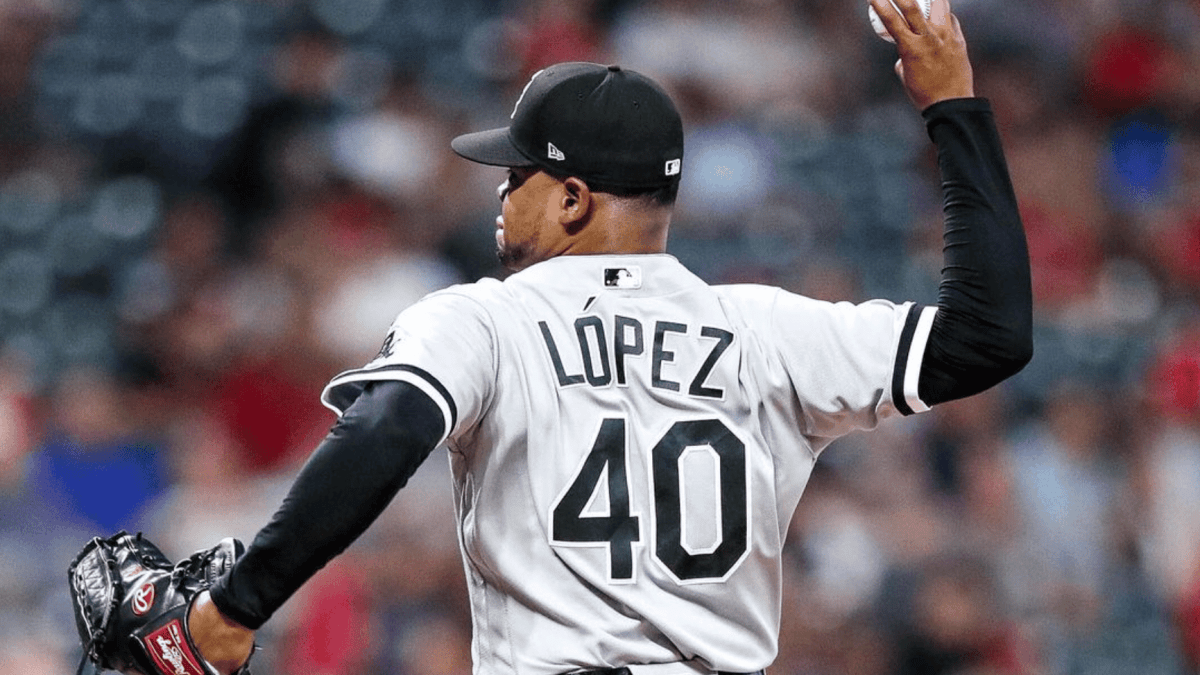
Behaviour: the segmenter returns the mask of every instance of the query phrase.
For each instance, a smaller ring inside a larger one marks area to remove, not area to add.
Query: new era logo
[[[562,161],[565,160],[565,156],[563,152],[556,147],[553,143],[548,143],[547,156],[551,159],[558,161]]]
[[[671,176],[679,174],[681,170],[681,159],[673,159],[666,162],[665,167],[665,176]]]

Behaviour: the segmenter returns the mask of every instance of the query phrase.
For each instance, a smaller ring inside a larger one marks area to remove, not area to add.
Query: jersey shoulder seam
[[[498,281],[493,279],[483,279],[471,284],[460,284],[437,291],[430,295],[450,295],[464,299],[477,307],[481,315],[486,321],[486,328],[491,344],[491,359],[492,381],[489,390],[489,406],[496,390],[499,374],[499,366],[498,331],[493,313],[483,299],[477,296],[483,293],[495,294],[503,289],[503,285]]]

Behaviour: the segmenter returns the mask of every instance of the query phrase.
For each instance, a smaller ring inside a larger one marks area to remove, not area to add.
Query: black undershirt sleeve
[[[267,525],[261,529],[228,575],[219,579],[210,590],[213,602],[222,613],[248,628],[258,629],[303,583],[356,540],[383,511],[441,439],[445,425],[440,409],[428,395],[409,383],[394,381],[371,382],[332,428],[307,461],[282,504]]]
[[[944,261],[936,311],[919,374],[918,396],[929,405],[970,396],[993,386],[1021,370],[1032,357],[1032,299],[1029,260],[1026,239],[1001,144],[989,103],[983,98],[944,100],[922,112],[929,136],[936,146],[944,199]]]

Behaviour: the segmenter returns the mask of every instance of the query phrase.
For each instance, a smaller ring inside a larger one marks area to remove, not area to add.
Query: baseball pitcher
[[[826,303],[763,285],[710,286],[664,252],[677,186],[686,166],[681,119],[671,100],[655,82],[626,68],[586,63],[558,63],[534,75],[514,105],[509,126],[457,137],[452,149],[466,159],[503,168],[495,233],[500,257],[516,274],[435,292],[396,317],[375,360],[333,378],[321,396],[338,421],[310,458],[280,509],[244,551],[229,543],[175,568],[133,536],[94,541],[71,569],[87,656],[98,666],[166,675],[228,675],[247,664],[255,630],[304,582],[366,529],[429,454],[440,447],[452,466],[457,524],[473,617],[473,653],[476,675],[694,675],[757,673],[773,663],[780,629],[781,553],[789,524],[819,454],[837,437],[982,391],[1019,371],[1031,357],[1031,294],[1025,237],[988,102],[975,97],[963,36],[946,0],[935,0],[928,20],[915,0],[871,1],[900,50],[897,70],[936,145],[944,193],[945,263],[937,305],[887,302]]]

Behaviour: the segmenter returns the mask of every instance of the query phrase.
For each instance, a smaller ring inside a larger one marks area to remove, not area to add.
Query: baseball
[[[888,42],[894,42],[893,38],[884,26],[877,13],[872,6],[868,5],[869,19],[871,24],[877,35]],[[925,17],[928,18],[931,12],[931,4],[932,0],[918,0],[920,6]],[[898,8],[893,0],[891,0],[893,6]]]

